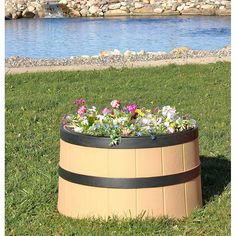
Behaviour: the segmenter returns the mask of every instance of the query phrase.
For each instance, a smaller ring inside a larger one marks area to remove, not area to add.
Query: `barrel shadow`
[[[202,185],[203,199],[203,203],[205,204],[211,200],[215,195],[220,195],[231,180],[231,161],[226,159],[224,156],[219,155],[214,157],[200,156],[201,164],[201,171]]]

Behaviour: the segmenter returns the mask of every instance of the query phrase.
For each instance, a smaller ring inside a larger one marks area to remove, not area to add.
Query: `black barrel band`
[[[74,132],[71,128],[61,125],[60,130],[60,136],[63,141],[76,145],[99,148],[114,149],[130,149],[151,148],[162,147],[176,145],[181,144],[195,140],[198,136],[198,127],[171,134],[166,134],[158,135],[152,138],[147,136],[135,137],[122,137],[118,145],[110,146],[111,138],[107,137],[99,137],[88,135],[78,133]]]
[[[89,186],[108,188],[131,189],[138,188],[144,188],[161,187],[179,184],[184,183],[190,181],[194,179],[200,175],[200,165],[188,171],[170,175],[152,177],[132,178],[115,178],[101,177],[84,175],[76,173],[71,172],[64,169],[59,166],[59,176],[68,181],[74,183]]]

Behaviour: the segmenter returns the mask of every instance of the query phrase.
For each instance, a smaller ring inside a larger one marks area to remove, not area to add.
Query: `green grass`
[[[129,69],[82,72],[62,72],[10,75],[6,76],[6,167],[6,197],[5,202],[6,216],[5,223],[6,235],[51,235],[55,236],[68,235],[74,236],[79,235],[157,235],[177,236],[182,235],[220,235],[225,236],[230,235],[230,81],[230,62],[205,65],[188,65],[180,66],[172,65],[165,67],[151,68]],[[59,122],[63,114],[74,111],[73,101],[78,97],[84,97],[90,103],[96,104],[99,109],[106,105],[113,99],[119,99],[124,103],[137,103],[141,106],[149,106],[152,101],[160,105],[174,105],[181,114],[189,113],[198,121],[200,128],[200,152],[202,164],[202,176],[204,207],[195,211],[189,218],[182,220],[173,220],[165,218],[155,219],[125,219],[121,221],[112,217],[106,222],[100,219],[74,220],[60,215],[57,211],[57,166],[59,159]]]

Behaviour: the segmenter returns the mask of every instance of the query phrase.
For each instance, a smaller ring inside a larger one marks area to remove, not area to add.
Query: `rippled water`
[[[185,46],[195,49],[202,49],[211,50],[221,48],[230,44],[231,25],[231,21],[230,17],[205,16],[185,17],[161,17],[139,18],[78,18],[26,19],[14,20],[5,22],[6,52],[6,57],[15,55],[39,58],[59,58],[80,55],[97,55],[100,51],[105,50],[119,49],[123,52],[127,49],[137,51],[143,49],[147,51],[164,51],[168,52],[174,48]]]

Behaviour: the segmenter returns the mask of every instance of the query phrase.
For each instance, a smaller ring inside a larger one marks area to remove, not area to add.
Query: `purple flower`
[[[86,105],[85,107],[84,105],[80,107],[77,112],[81,117],[87,110]]]
[[[103,114],[104,115],[105,115],[112,112],[111,111],[109,108],[105,107],[102,112]]]
[[[130,104],[128,105],[127,106],[127,110],[131,113],[135,113],[136,109],[137,109],[137,105],[135,104]]]
[[[76,99],[74,103],[75,103],[76,106],[78,106],[85,103],[87,101],[83,98],[78,98],[80,99]]]

